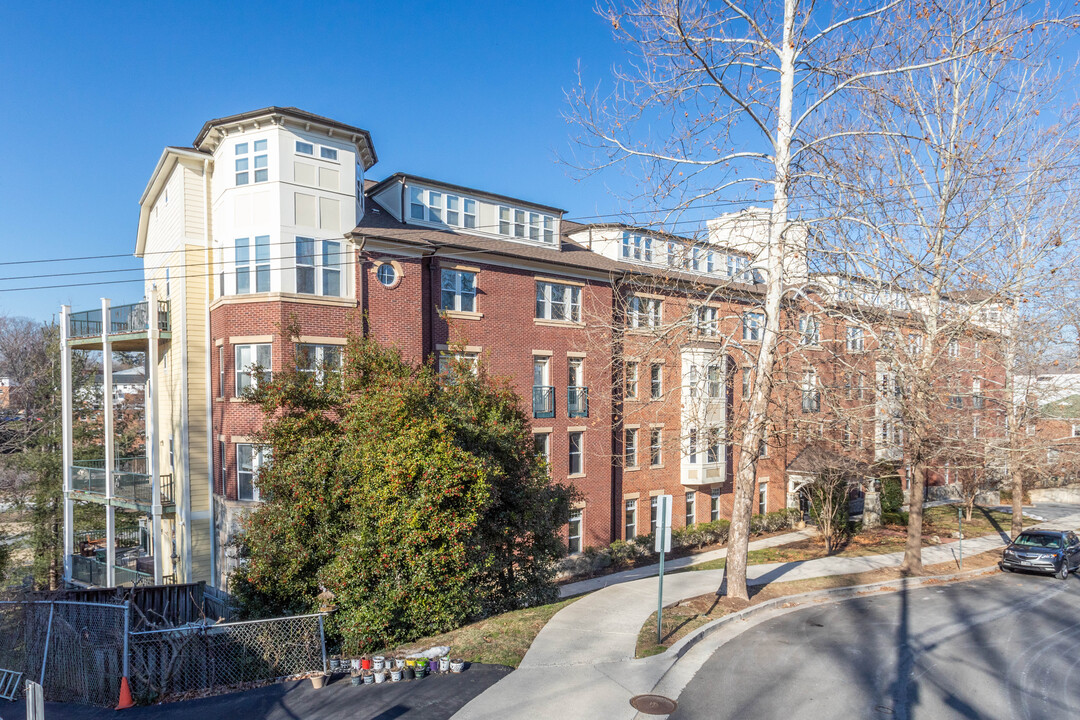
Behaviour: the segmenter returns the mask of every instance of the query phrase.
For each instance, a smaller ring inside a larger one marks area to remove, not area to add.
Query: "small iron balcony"
[[[567,391],[567,396],[568,416],[572,418],[583,417],[588,417],[588,388],[581,386],[568,386]]]
[[[115,504],[137,510],[148,510],[153,506],[152,485],[152,478],[147,472],[146,457],[132,457],[115,460],[112,481],[112,495]],[[106,476],[104,459],[96,460],[83,460],[72,466],[72,490],[81,494],[88,499],[99,501],[106,497]],[[170,506],[174,504],[172,474],[161,474],[160,479],[160,501],[163,506]]]
[[[550,386],[533,386],[533,414],[534,418],[551,418],[555,417],[554,387]]]

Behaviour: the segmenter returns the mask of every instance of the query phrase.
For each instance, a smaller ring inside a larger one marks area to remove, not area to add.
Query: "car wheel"
[[[1056,577],[1061,580],[1065,580],[1069,574],[1069,569],[1067,561],[1063,561],[1060,568],[1056,574]]]

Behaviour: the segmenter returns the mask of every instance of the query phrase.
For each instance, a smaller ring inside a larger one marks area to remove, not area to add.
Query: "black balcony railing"
[[[579,417],[588,417],[588,388],[580,386],[568,386],[567,391],[568,400],[567,398],[568,416],[572,418]]]
[[[149,309],[148,301],[110,307],[109,318],[109,334],[128,334],[146,332],[149,328]],[[96,337],[102,335],[102,311],[98,309],[74,313],[69,316],[69,337],[76,338]],[[158,300],[158,329],[165,332],[170,331],[169,302],[165,300]]]
[[[114,587],[144,585],[154,585],[153,572],[144,571],[153,567],[153,558],[148,556],[125,558],[126,565],[114,565]],[[72,566],[71,579],[94,587],[107,587],[107,563],[98,557],[76,554],[71,556]],[[175,576],[171,575],[163,577],[163,584],[175,584]],[[103,554],[102,550],[97,554]]]
[[[550,386],[533,386],[533,414],[535,418],[553,418],[555,415],[554,388]]]
[[[153,505],[152,478],[147,472],[146,457],[141,457],[117,458],[114,464],[112,494],[116,499],[140,505]],[[103,496],[106,494],[106,477],[104,460],[83,460],[72,466],[72,490]],[[174,504],[174,492],[172,474],[161,474],[160,479],[161,504],[167,506]]]

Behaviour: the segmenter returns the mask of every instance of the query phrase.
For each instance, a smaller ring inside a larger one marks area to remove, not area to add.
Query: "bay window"
[[[299,294],[307,294],[337,297],[342,295],[341,261],[341,242],[328,240],[319,241],[312,238],[295,237],[295,291]]]
[[[296,363],[298,372],[315,378],[316,383],[320,385],[324,382],[326,371],[336,373],[341,371],[343,357],[341,346],[335,345],[305,344],[296,344]]]
[[[243,443],[236,445],[237,457],[237,496],[239,500],[260,501],[260,491],[255,481],[261,468],[270,460],[270,449],[262,446]]]
[[[234,265],[237,294],[247,294],[253,292],[270,292],[270,264],[269,235],[254,237],[254,254],[248,238],[236,238],[234,249]],[[254,276],[254,290],[252,286],[252,276]]]
[[[235,362],[236,396],[240,397],[249,387],[258,387],[260,383],[268,382],[272,376],[271,343],[247,344],[235,346]]]

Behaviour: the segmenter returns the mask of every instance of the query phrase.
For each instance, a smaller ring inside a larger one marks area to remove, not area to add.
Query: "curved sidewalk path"
[[[537,636],[518,668],[465,706],[453,717],[465,720],[557,719],[634,718],[637,713],[628,703],[633,695],[650,692],[676,660],[667,653],[635,661],[634,657],[639,631],[657,607],[657,580],[651,577],[608,586],[576,601],[553,616]],[[753,565],[748,568],[748,582],[752,585],[862,572],[899,566],[904,553],[894,553],[857,557],[830,557],[798,562]],[[664,605],[716,591],[725,577],[723,569],[665,574]],[[963,556],[974,555],[1003,546],[1008,538],[1004,532],[964,541]],[[957,559],[957,542],[923,548],[923,561],[928,565]],[[1055,527],[1080,528],[1080,511],[1047,523]]]

